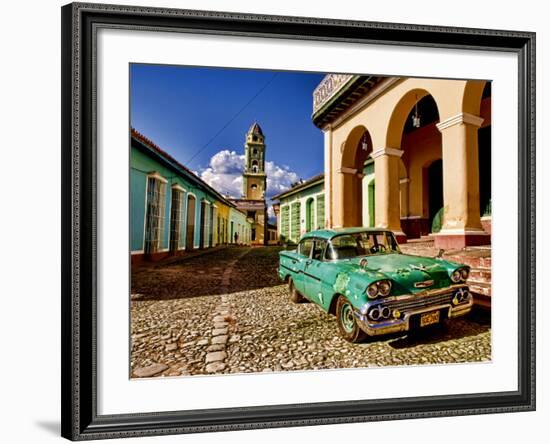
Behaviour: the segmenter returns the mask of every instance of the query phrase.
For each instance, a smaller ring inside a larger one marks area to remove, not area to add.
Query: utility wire
[[[193,159],[199,154],[215,140],[235,119],[258,97],[273,81],[278,75],[278,73],[275,73],[263,87],[240,109],[220,130],[204,145],[190,158],[188,159],[187,164],[190,164]]]

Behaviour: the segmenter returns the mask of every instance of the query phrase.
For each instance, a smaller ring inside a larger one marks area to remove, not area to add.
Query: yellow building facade
[[[250,243],[257,246],[268,244],[268,232],[267,207],[265,197],[267,185],[267,177],[265,167],[265,159],[266,151],[265,136],[259,124],[255,121],[249,129],[245,137],[245,163],[243,175],[243,187],[242,198],[232,200],[236,207],[244,213],[250,221],[252,225],[250,236]]]
[[[432,235],[438,248],[452,248],[490,244],[490,166],[491,84],[485,81],[384,77],[328,74],[314,92],[313,122],[324,131],[326,227],[369,226],[370,212],[374,212],[374,226],[392,229],[402,243],[407,239]],[[374,164],[374,172],[370,175],[367,166]]]

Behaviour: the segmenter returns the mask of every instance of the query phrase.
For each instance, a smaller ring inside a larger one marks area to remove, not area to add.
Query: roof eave
[[[316,111],[312,115],[312,122],[319,128],[323,128],[328,123],[334,119],[348,108],[348,105],[343,104],[344,101],[352,96],[353,92],[366,84],[374,84],[378,81],[379,77],[373,76],[355,75],[347,82],[325,103]]]

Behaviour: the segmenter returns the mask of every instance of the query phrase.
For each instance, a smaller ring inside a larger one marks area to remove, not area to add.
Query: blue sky
[[[323,171],[323,133],[311,123],[312,92],[325,74],[175,66],[134,64],[130,66],[131,84],[131,125],[225,194],[235,195],[240,192],[240,173],[242,169],[245,133],[254,121],[258,121],[265,134],[267,147],[268,197],[287,187],[298,178],[306,179]],[[214,136],[230,121],[229,125],[211,141]]]

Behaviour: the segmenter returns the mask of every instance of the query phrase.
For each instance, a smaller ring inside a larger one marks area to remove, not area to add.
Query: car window
[[[353,258],[359,256],[366,255],[367,251],[364,244],[361,239],[354,235],[342,235],[334,238],[331,243],[330,251],[327,250],[327,259],[340,259]]]
[[[314,245],[312,258],[316,260],[322,260],[323,253],[326,245],[326,240],[318,239],[316,239]]]
[[[397,242],[391,232],[361,232],[359,233],[343,234],[335,237],[330,241],[326,251],[325,257],[329,260],[344,259],[348,259],[361,256],[377,254],[398,253],[400,252]]]
[[[298,246],[297,252],[301,255],[306,257],[310,257],[311,251],[313,247],[313,239],[304,239],[306,240],[302,240]]]

